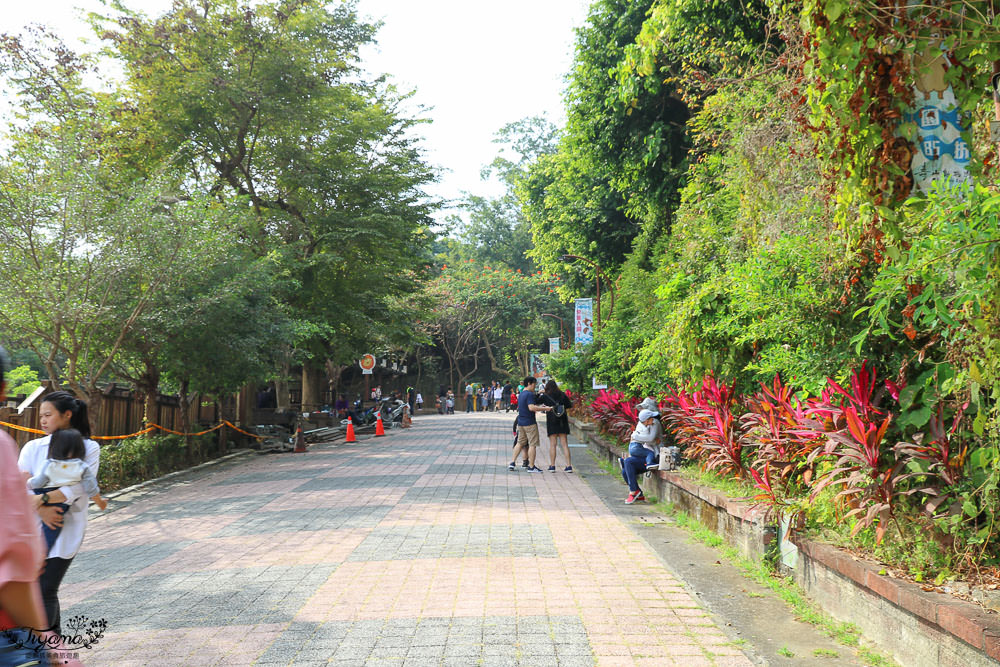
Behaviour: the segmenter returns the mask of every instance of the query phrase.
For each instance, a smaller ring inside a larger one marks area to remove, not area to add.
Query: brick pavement
[[[313,446],[308,453],[244,457],[157,484],[154,488],[120,497],[105,515],[94,512],[84,544],[62,586],[63,617],[105,618],[109,629],[99,645],[81,656],[89,666],[188,665],[491,666],[744,665],[752,664],[629,527],[617,518],[578,475],[559,473],[508,472],[511,416],[503,415],[418,416],[413,429],[357,443]],[[547,465],[547,444],[537,463]]]

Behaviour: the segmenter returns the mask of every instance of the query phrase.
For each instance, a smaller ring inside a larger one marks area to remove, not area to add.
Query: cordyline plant
[[[638,420],[635,400],[627,398],[624,394],[616,390],[609,391],[601,390],[590,404],[590,414],[601,425],[604,430],[612,435],[620,442],[627,444],[630,436]]]
[[[846,500],[853,507],[845,516],[859,516],[851,534],[876,523],[876,540],[881,542],[887,529],[889,520],[893,519],[896,502],[900,497],[918,493],[936,496],[939,491],[932,486],[905,489],[900,483],[911,478],[922,477],[924,473],[903,473],[913,456],[905,447],[888,447],[883,443],[893,416],[879,408],[875,373],[865,362],[851,375],[849,391],[828,378],[828,389],[820,398],[811,400],[807,413],[820,419],[826,431],[827,445],[810,453],[810,462],[823,455],[834,459],[834,467],[821,475],[814,485],[811,499],[830,486],[838,485],[843,487],[835,496]],[[814,428],[818,422],[806,423]]]
[[[739,478],[745,474],[743,451],[747,436],[738,419],[734,417],[734,409],[738,407],[737,397],[732,384],[720,383],[710,374],[703,379],[701,390],[689,395],[686,391],[669,389],[664,410],[665,418],[677,441],[684,446],[688,457],[699,460],[705,470],[728,472]]]
[[[812,468],[808,462],[809,455],[824,442],[823,431],[808,427],[811,422],[806,412],[806,407],[794,395],[792,388],[783,382],[777,373],[769,387],[761,382],[761,391],[745,400],[749,411],[742,416],[740,421],[750,440],[756,443],[753,458],[750,465],[752,469],[763,471],[765,466],[774,468],[783,484],[787,484],[800,475],[805,483],[811,482]]]

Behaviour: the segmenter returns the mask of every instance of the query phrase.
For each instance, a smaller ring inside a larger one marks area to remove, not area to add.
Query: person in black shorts
[[[572,473],[573,471],[568,444],[568,437],[570,430],[567,411],[574,406],[570,398],[560,389],[555,381],[550,379],[546,384],[544,390],[539,399],[540,402],[551,407],[553,411],[546,413],[546,428],[550,444],[550,465],[547,469],[551,472],[556,472],[556,460],[558,444],[561,444],[566,464],[564,472]]]

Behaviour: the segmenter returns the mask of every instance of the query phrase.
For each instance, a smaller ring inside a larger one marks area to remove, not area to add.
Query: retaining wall
[[[972,667],[1000,665],[1000,617],[975,604],[944,593],[924,591],[920,585],[888,576],[878,563],[858,558],[839,548],[801,538],[783,527],[766,523],[749,511],[748,504],[735,501],[712,489],[695,484],[675,473],[657,470],[641,483],[644,492],[670,502],[718,533],[724,540],[748,558],[775,560],[786,574],[791,575],[809,597],[834,618],[858,626],[865,637],[905,667]],[[573,435],[587,445],[598,458],[612,462],[623,453],[621,449],[605,440],[592,425],[570,418]]]

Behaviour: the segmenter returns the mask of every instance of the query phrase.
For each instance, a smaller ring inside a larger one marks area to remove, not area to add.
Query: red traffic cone
[[[307,450],[305,444],[303,432],[301,424],[297,428],[295,445],[294,449],[294,453],[305,453]]]
[[[351,417],[348,417],[348,425],[347,425],[345,442],[356,442],[355,432]]]
[[[385,434],[381,413],[378,413],[377,418],[375,432],[375,436],[384,436]]]

